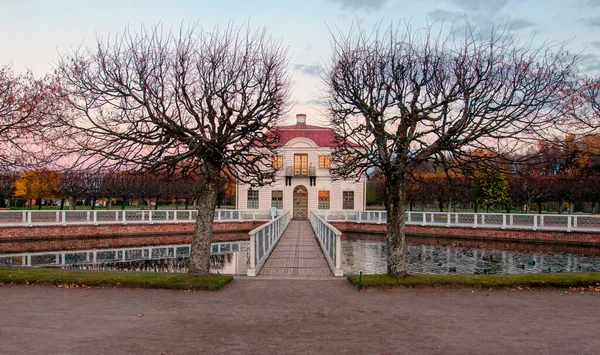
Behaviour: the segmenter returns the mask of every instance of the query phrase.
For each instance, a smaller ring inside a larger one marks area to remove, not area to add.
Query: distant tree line
[[[516,209],[526,213],[542,213],[544,205],[552,205],[552,212],[565,213],[585,212],[600,213],[600,135],[590,135],[580,138],[568,136],[561,142],[540,142],[535,149],[530,150],[515,158],[512,165],[508,159],[498,159],[496,163],[490,158],[498,154],[491,150],[479,153],[482,158],[487,158],[485,163],[475,160],[470,163],[441,166],[431,163],[425,164],[412,176],[407,191],[407,207],[410,211],[434,207],[442,211],[455,211],[459,209],[472,209],[478,212],[494,209],[509,212]],[[370,176],[367,187],[367,205],[384,205],[386,197],[385,181],[380,174],[375,173]]]
[[[59,172],[46,169],[39,169],[0,174],[0,208],[28,205],[30,209],[34,200],[38,209],[42,209],[42,200],[51,205],[57,202],[61,209],[76,209],[77,205],[88,205],[94,210],[98,202],[102,200],[107,209],[118,208],[123,209],[134,201],[139,206],[158,209],[160,205],[173,205],[177,208],[182,207],[186,209],[191,205],[197,205],[198,189],[204,180],[201,176],[177,174],[164,175],[149,173],[144,174],[128,172],[93,173],[81,171],[69,171]],[[218,191],[218,205],[235,205],[235,184],[232,179],[223,174]]]

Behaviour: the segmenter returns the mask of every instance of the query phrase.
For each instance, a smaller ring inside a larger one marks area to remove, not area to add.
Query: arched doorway
[[[295,186],[293,193],[293,218],[302,219],[307,218],[308,214],[308,191],[306,187],[302,185]]]

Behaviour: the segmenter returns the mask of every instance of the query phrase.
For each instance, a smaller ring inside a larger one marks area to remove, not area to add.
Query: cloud
[[[495,13],[507,6],[510,0],[449,0],[453,3],[461,7],[466,10],[473,11],[479,11],[483,10],[488,12]]]
[[[302,101],[301,104],[307,106],[324,106],[325,104],[325,102],[321,100],[317,99],[312,99],[310,100]]]
[[[600,7],[600,0],[588,0],[586,3],[587,7],[593,8]]]
[[[306,64],[295,64],[294,66],[294,70],[300,71],[302,73],[306,75],[317,77],[319,76],[320,72],[320,68],[318,64],[304,65]]]
[[[516,19],[512,20],[509,20],[508,23],[512,30],[516,31],[527,28],[534,27],[535,23],[529,20],[525,19]]]
[[[600,50],[600,40],[596,40],[598,41],[593,41],[589,43],[591,46],[595,47],[595,48]]]
[[[595,54],[587,53],[579,56],[579,62],[584,71],[596,71],[600,70],[600,56]]]
[[[432,19],[439,20],[445,20],[449,21],[454,22],[464,21],[466,17],[465,18],[465,13],[461,12],[450,11],[442,9],[438,9],[428,13],[428,17]]]
[[[359,10],[376,11],[381,10],[384,4],[388,2],[388,0],[328,0],[329,2],[337,5],[344,10],[351,10],[355,11]]]
[[[584,18],[581,18],[580,21],[584,23],[586,25],[590,27],[600,27],[600,17],[588,17]]]

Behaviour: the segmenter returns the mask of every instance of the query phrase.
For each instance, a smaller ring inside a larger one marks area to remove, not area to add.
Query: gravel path
[[[283,353],[372,354],[376,353],[439,354],[598,354],[600,350],[600,294],[567,294],[557,290],[530,291],[412,290],[377,291],[367,290],[359,293],[344,280],[326,281],[235,279],[223,292],[187,292],[163,290],[125,289],[65,289],[35,286],[0,286],[0,354],[229,354],[238,353],[261,354]]]

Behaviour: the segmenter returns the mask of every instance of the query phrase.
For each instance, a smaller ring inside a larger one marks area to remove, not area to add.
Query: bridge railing
[[[286,229],[291,219],[291,213],[288,211],[282,211],[282,213],[276,218],[265,224],[260,226],[249,232],[250,238],[250,265],[246,276],[256,276],[260,270]]]
[[[329,265],[335,276],[343,276],[343,272],[341,268],[341,232],[330,224],[320,216],[313,212],[311,212],[309,218],[311,225],[324,252]]]
[[[198,211],[194,210],[73,210],[51,211],[32,211],[28,210],[18,211],[0,211],[0,227],[50,225],[58,226],[81,225],[144,223],[152,224],[157,223],[184,223],[195,222]],[[253,220],[266,221],[271,219],[270,210],[215,210],[215,221],[248,221]]]
[[[405,215],[406,224],[410,225],[459,227],[513,229],[546,230],[557,230],[569,232],[573,231],[596,232],[600,231],[600,215],[574,215],[558,214],[554,215],[546,214],[512,214],[490,213],[466,213],[444,212],[425,212],[407,211]],[[320,211],[316,213],[326,220],[332,222],[378,223],[387,223],[387,212],[383,211]]]

